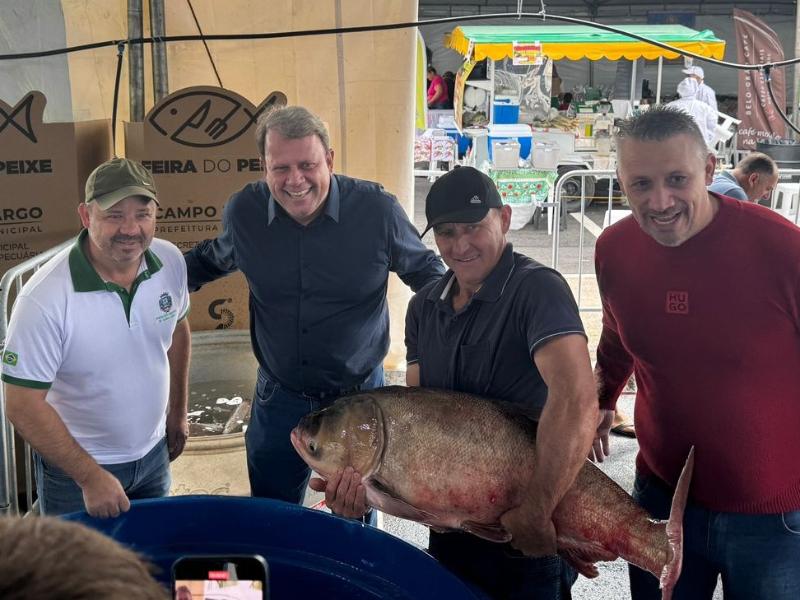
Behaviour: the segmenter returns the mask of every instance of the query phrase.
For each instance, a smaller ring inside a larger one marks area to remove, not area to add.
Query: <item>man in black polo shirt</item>
[[[240,269],[248,280],[252,345],[259,364],[257,387],[246,437],[248,468],[252,495],[301,503],[311,472],[290,444],[290,431],[306,413],[324,408],[345,392],[382,386],[384,381],[382,363],[389,346],[389,318],[386,296],[388,273],[393,271],[415,291],[445,271],[433,252],[426,249],[396,198],[374,183],[332,174],[334,154],[323,121],[301,106],[276,109],[259,118],[256,137],[265,172],[264,179],[247,185],[230,199],[224,208],[222,234],[214,240],[206,240],[186,254],[189,289],[193,292],[203,284]],[[364,493],[358,474],[346,473],[327,482],[326,496],[333,511],[353,518],[365,512],[345,508],[342,498],[362,498]],[[314,480],[311,486],[322,492],[326,485],[322,480]]]
[[[514,538],[511,544],[525,556],[507,544],[495,544],[466,534],[430,532],[429,550],[434,556],[463,579],[471,581],[495,598],[568,598],[577,575],[557,554],[551,514],[573,481],[591,446],[598,421],[597,398],[584,331],[572,293],[559,273],[515,252],[505,238],[510,223],[511,207],[503,206],[493,180],[474,168],[461,167],[443,176],[433,185],[426,200],[427,229],[433,228],[436,243],[449,270],[440,280],[429,283],[412,298],[406,318],[407,384],[458,390],[523,405],[538,417],[536,468],[523,505],[505,515],[501,521]]]

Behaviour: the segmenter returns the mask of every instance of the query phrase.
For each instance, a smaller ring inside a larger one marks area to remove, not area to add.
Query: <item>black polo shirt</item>
[[[585,334],[576,303],[567,283],[558,272],[514,251],[510,242],[506,247],[499,262],[478,291],[460,311],[455,312],[452,306],[451,291],[455,276],[450,270],[438,281],[428,284],[411,299],[406,319],[407,362],[420,364],[420,382],[422,386],[458,390],[521,404],[538,413],[545,406],[547,388],[532,358],[534,352],[554,337],[574,333]]]

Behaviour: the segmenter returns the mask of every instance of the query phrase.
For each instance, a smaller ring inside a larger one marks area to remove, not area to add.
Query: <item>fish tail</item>
[[[666,534],[669,547],[671,551],[671,558],[662,569],[660,580],[660,586],[662,590],[662,600],[669,600],[682,570],[683,544],[683,519],[694,466],[694,446],[692,446],[679,478],[672,501],[670,515],[666,525]]]

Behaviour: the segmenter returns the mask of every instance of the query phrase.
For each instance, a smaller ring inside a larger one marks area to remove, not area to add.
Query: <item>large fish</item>
[[[429,525],[436,530],[462,530],[495,542],[508,542],[512,537],[500,524],[501,515],[522,503],[533,468],[536,423],[514,406],[463,393],[425,388],[392,386],[341,397],[331,407],[305,416],[291,433],[291,442],[304,461],[326,480],[349,465],[362,475],[368,504],[387,513]],[[669,598],[682,568],[682,522],[693,465],[692,450],[677,485],[669,521],[656,521],[640,508],[627,493],[588,460],[553,514],[559,553],[583,575],[594,578],[598,573],[595,562],[620,557],[660,578],[663,599]]]

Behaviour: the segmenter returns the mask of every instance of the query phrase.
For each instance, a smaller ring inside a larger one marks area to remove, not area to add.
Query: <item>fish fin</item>
[[[683,543],[683,519],[694,466],[694,447],[692,445],[676,486],[672,501],[669,519],[666,525],[666,534],[672,557],[663,568],[660,577],[660,586],[662,590],[662,600],[670,600],[673,589],[680,575],[682,565]]]
[[[381,479],[373,476],[363,482],[367,490],[368,499],[369,503],[384,512],[394,516],[427,524],[438,521],[435,515],[415,507],[404,500],[391,488]]]
[[[512,535],[504,528],[499,524],[492,524],[480,523],[473,521],[464,521],[461,525],[462,529],[478,537],[485,539],[489,541],[501,543],[508,542],[512,539]]]
[[[612,561],[618,558],[617,554],[606,549],[598,544],[583,542],[571,543],[560,538],[558,540],[558,551],[570,565],[587,578],[593,578],[599,576],[599,571],[594,563],[601,561]]]
[[[587,561],[582,554],[574,549],[559,549],[559,553],[564,559],[571,566],[582,575],[590,579],[599,576],[599,571],[596,565],[591,561]]]

